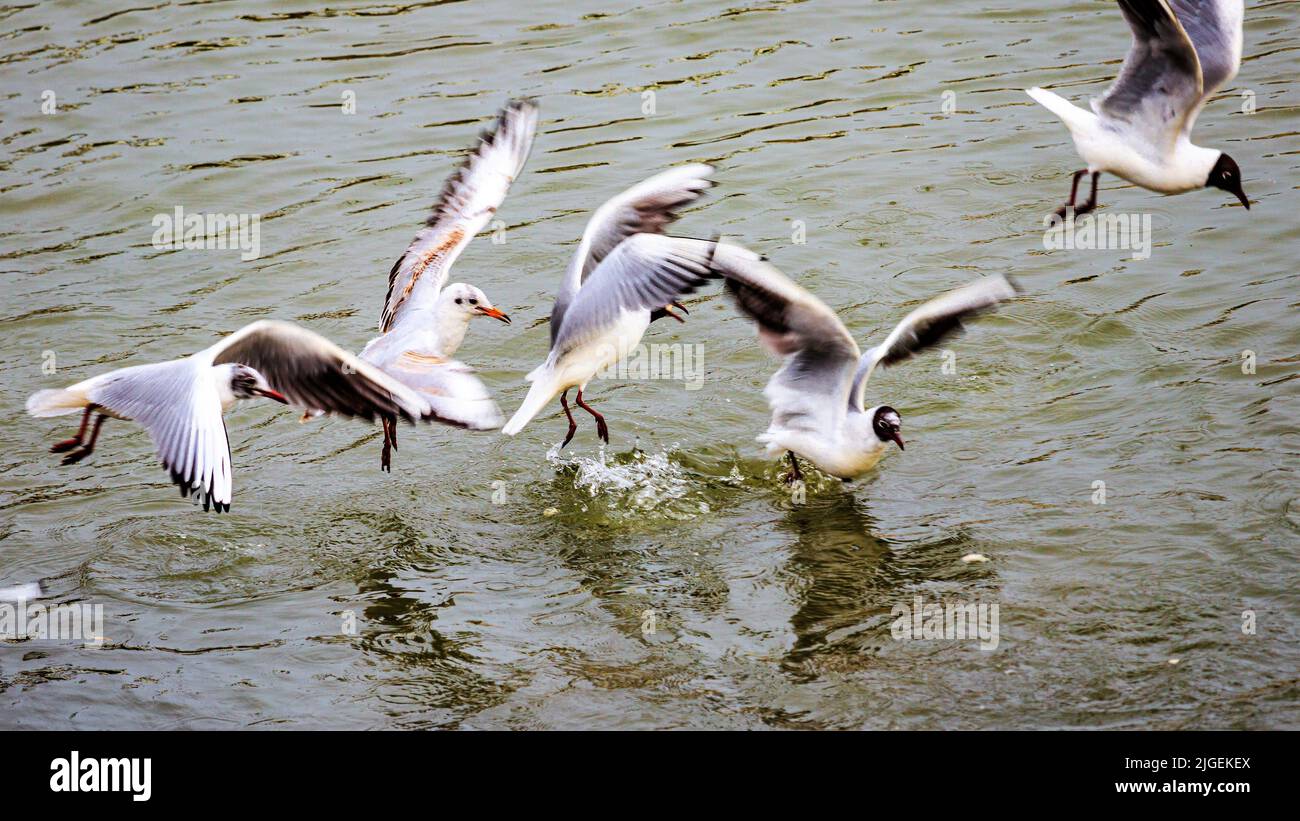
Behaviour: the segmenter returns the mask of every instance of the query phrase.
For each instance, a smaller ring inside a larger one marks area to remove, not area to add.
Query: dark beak
[[[251,392],[279,402],[283,404],[288,404],[288,399],[279,392],[269,389],[252,388]]]
[[[904,442],[899,432],[895,430],[892,434],[892,438],[901,450],[905,450]]]
[[[1246,209],[1250,210],[1250,202],[1242,187],[1239,182],[1236,188],[1231,191],[1234,193]]]
[[[478,311],[484,315],[487,316],[498,319],[507,324],[511,324],[510,318],[504,313],[494,307],[478,307]]]

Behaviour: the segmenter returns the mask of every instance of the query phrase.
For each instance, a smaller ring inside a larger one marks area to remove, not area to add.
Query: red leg
[[[92,454],[101,428],[107,417],[103,414],[99,414],[96,418],[94,426],[91,432],[89,441],[80,449],[68,454],[62,461],[62,465],[70,465],[78,462]]]
[[[792,451],[788,451],[788,455],[791,467],[791,471],[787,476],[785,482],[789,485],[793,485],[798,482],[803,480],[803,475],[799,467],[796,456]]]
[[[609,442],[608,428],[603,416],[584,402],[581,389],[577,393],[576,401],[579,406],[595,417],[597,425],[598,436],[608,444]]]
[[[577,429],[577,424],[572,414],[567,401],[567,389],[561,396],[561,403],[568,419],[569,425],[568,431],[562,444],[561,448],[565,447],[572,439]]]
[[[1095,208],[1097,204],[1097,189],[1100,172],[1092,173],[1091,190],[1088,201],[1081,206],[1078,206],[1075,211],[1076,215],[1084,214],[1089,212]]]
[[[1078,185],[1083,176],[1088,173],[1087,168],[1076,172],[1073,176],[1071,191],[1069,198],[1066,204],[1057,210],[1056,214],[1060,219],[1064,219],[1068,211],[1075,207]],[[1096,177],[1094,175],[1094,187]]]
[[[55,453],[65,452],[81,445],[86,433],[90,418],[94,411],[95,405],[88,405],[85,410],[78,431],[74,437],[57,443],[50,448],[50,452]]]

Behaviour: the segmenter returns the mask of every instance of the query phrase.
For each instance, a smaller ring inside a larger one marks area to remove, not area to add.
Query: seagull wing
[[[460,362],[412,352],[405,352],[386,367],[385,372],[419,394],[432,408],[426,419],[473,430],[492,430],[500,427],[503,421],[501,411],[482,382],[470,367]]]
[[[725,286],[741,312],[758,323],[760,343],[786,361],[767,383],[765,393],[773,412],[773,425],[822,433],[838,429],[844,418],[854,366],[860,351],[845,326],[828,306],[759,256],[743,248],[723,243],[718,246],[710,267],[726,279]]]
[[[400,416],[411,422],[428,416],[432,410],[428,402],[396,380],[314,332],[287,322],[263,320],[251,324],[226,337],[203,353],[209,364],[240,363],[254,368],[264,376],[271,387],[285,396],[292,404],[306,409],[371,420],[378,416]]]
[[[1242,52],[1244,4],[1241,0],[1167,0],[1194,47],[1201,68],[1203,89],[1199,102],[1186,118],[1183,130],[1189,134],[1200,109],[1211,96],[1235,77],[1240,66]]]
[[[883,343],[867,351],[859,360],[850,395],[851,407],[859,411],[865,410],[864,401],[865,386],[873,371],[878,365],[887,367],[909,359],[915,354],[963,331],[963,320],[972,318],[1015,296],[1017,292],[1012,282],[1000,274],[983,278],[929,300],[911,312],[896,326]]]
[[[714,184],[708,178],[714,168],[703,164],[690,164],[661,173],[642,182],[604,203],[589,220],[578,248],[571,260],[555,302],[550,322],[552,345],[557,341],[567,311],[586,281],[609,255],[627,239],[638,234],[662,234],[664,228],[678,218],[676,210],[695,201]]]
[[[232,471],[230,451],[219,398],[211,368],[203,359],[191,358],[122,369],[106,375],[89,388],[88,400],[118,416],[139,422],[149,432],[162,463],[183,496],[201,495],[205,511],[215,505],[218,512],[229,509],[232,496]]]
[[[388,290],[380,325],[381,332],[388,332],[401,317],[406,309],[435,300],[448,278],[452,264],[474,237],[487,226],[506,196],[511,184],[522,170],[532,146],[538,119],[538,107],[530,100],[514,100],[503,109],[493,127],[482,135],[480,142],[463,164],[448,180],[426,223],[391,269]]]
[[[583,343],[599,338],[620,320],[624,313],[660,308],[690,293],[715,275],[710,272],[710,261],[717,244],[706,240],[670,237],[660,234],[636,234],[622,242],[602,260],[568,306],[565,321],[552,341],[552,349],[558,356]]]
[[[1120,125],[1157,150],[1171,148],[1189,116],[1199,107],[1203,94],[1202,70],[1193,43],[1165,0],[1119,0],[1120,7],[1133,32],[1133,40],[1118,77],[1102,98],[1093,101],[1093,108],[1110,123]]]

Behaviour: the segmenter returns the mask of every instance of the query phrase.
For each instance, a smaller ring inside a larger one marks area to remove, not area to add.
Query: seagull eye
[[[456,298],[455,301],[456,304],[462,304],[462,301],[464,301],[460,298]]]
[[[472,305],[477,305],[477,299],[470,298],[469,303]]]

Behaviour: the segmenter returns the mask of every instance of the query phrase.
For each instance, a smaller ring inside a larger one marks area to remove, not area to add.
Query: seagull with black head
[[[1117,78],[1104,96],[1092,101],[1092,112],[1078,107],[1055,93],[1032,87],[1026,93],[1061,119],[1071,133],[1078,154],[1088,165],[1074,174],[1070,196],[1056,216],[1082,215],[1097,206],[1097,183],[1102,172],[1111,173],[1137,185],[1166,195],[1215,186],[1234,195],[1247,210],[1250,206],[1238,164],[1224,151],[1194,145],[1190,138],[1197,116],[1209,98],[1235,77],[1241,63],[1243,0],[1119,0],[1119,6],[1133,33],[1132,44]],[[1084,203],[1076,203],[1081,180],[1090,174],[1092,191]]]

